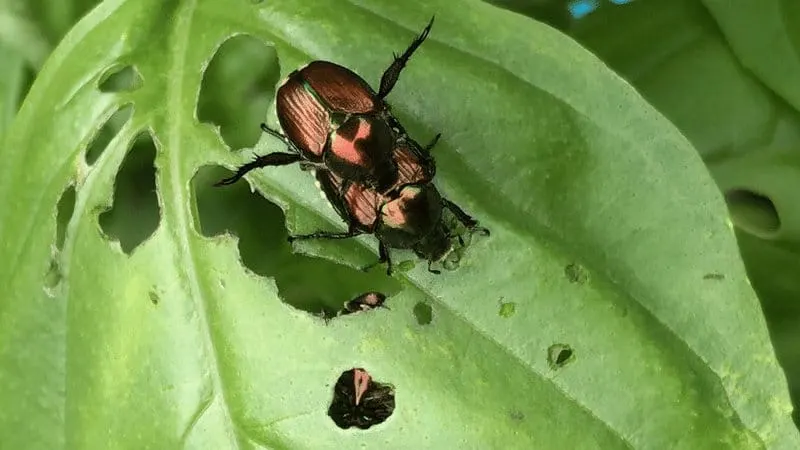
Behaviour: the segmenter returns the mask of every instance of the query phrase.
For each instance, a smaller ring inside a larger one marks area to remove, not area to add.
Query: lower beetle
[[[340,178],[331,172],[323,169],[317,169],[316,176],[319,186],[335,210],[348,225],[348,232],[319,231],[311,234],[289,236],[290,241],[305,239],[344,239],[366,234],[374,234],[379,242],[379,263],[387,263],[387,274],[392,275],[392,265],[389,248],[410,249],[419,257],[428,260],[428,271],[437,274],[441,271],[432,268],[432,264],[443,260],[453,249],[452,238],[456,236],[451,227],[446,224],[443,218],[443,210],[448,209],[469,231],[489,235],[489,230],[478,226],[478,222],[467,214],[457,205],[441,196],[433,183],[426,181],[400,180],[409,182],[400,184],[389,197],[363,185]]]
[[[401,72],[413,54],[427,37],[433,23],[432,18],[430,23],[401,55],[395,55],[392,64],[384,71],[377,93],[360,77],[348,68],[326,61],[314,61],[290,74],[276,91],[276,114],[285,135],[262,124],[264,131],[284,141],[291,152],[276,152],[261,156],[239,168],[232,177],[220,181],[217,185],[231,184],[252,170],[263,167],[287,165],[298,162],[325,168],[343,178],[364,184],[383,193],[395,184],[398,176],[392,155],[396,140],[406,139],[407,133],[390,111],[390,107],[384,100],[394,87]],[[433,167],[433,158],[425,157],[418,162]],[[438,136],[426,147],[432,148]]]

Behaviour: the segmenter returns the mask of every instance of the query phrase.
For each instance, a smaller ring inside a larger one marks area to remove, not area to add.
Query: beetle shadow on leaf
[[[345,302],[367,291],[379,291],[389,296],[399,291],[400,285],[381,271],[364,272],[323,259],[293,253],[289,243],[284,214],[280,208],[256,192],[251,192],[248,184],[243,182],[223,187],[212,187],[214,182],[231,173],[222,167],[202,167],[193,178],[192,186],[195,194],[197,215],[196,226],[204,236],[213,237],[228,232],[238,237],[238,248],[243,265],[256,274],[274,279],[279,290],[280,297],[288,304],[313,314],[323,314],[327,317],[334,317]]]
[[[270,104],[274,97],[274,88],[280,76],[280,68],[275,50],[252,36],[240,35],[228,38],[221,44],[204,73],[197,105],[197,116],[200,121],[218,126],[222,138],[228,147],[234,150],[255,146],[262,133],[259,124],[264,121]]]

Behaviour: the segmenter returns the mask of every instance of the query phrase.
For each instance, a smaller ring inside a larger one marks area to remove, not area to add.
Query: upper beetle
[[[394,87],[403,68],[428,35],[433,23],[433,18],[422,32],[401,55],[395,55],[393,62],[383,73],[377,93],[359,76],[349,69],[329,61],[314,61],[291,73],[279,87],[276,94],[276,114],[285,135],[262,124],[263,131],[283,140],[291,152],[276,152],[261,156],[239,168],[232,177],[219,181],[218,185],[231,184],[253,169],[269,166],[289,165],[296,162],[327,169],[342,178],[363,184],[382,193],[386,192],[396,184],[399,172],[392,155],[397,140],[408,140],[406,131],[391,113],[389,105],[384,100]],[[433,159],[425,151],[419,162],[432,172],[436,170]],[[438,134],[425,148],[429,150],[438,141]]]

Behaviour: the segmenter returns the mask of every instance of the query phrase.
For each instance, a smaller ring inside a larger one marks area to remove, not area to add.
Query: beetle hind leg
[[[261,156],[257,156],[254,160],[239,167],[234,175],[224,179],[214,184],[214,186],[220,186],[233,184],[249,172],[255,169],[271,166],[281,166],[290,164],[301,161],[303,159],[299,154],[276,152]]]
[[[382,99],[386,97],[391,92],[399,77],[400,73],[407,63],[412,55],[427,37],[434,21],[434,17],[432,17],[429,23],[424,29],[407,48],[402,55],[394,55],[394,59],[391,65],[384,72],[381,79],[378,97]]]

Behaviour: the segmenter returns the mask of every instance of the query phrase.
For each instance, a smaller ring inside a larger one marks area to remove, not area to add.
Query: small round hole
[[[413,308],[413,313],[419,325],[427,325],[431,323],[433,317],[432,308],[429,304],[422,302],[418,302]]]
[[[559,369],[563,367],[574,360],[574,350],[567,344],[555,343],[548,348],[548,357],[547,355],[548,362],[552,369]]]

